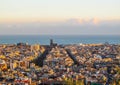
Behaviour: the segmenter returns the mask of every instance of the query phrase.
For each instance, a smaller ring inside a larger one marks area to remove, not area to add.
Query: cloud
[[[58,35],[67,35],[74,34],[72,35],[88,34],[86,35],[93,34],[101,34],[99,35],[106,34],[120,34],[120,20],[102,20],[102,21],[96,18],[88,19],[84,19],[77,18],[73,19],[69,19],[64,21],[52,22],[42,22],[38,21],[34,22],[28,22],[20,23],[22,22],[16,23],[0,23],[0,33],[1,35],[8,34],[30,34],[28,35],[35,34],[33,35],[40,34],[44,34],[55,35],[53,34]]]
[[[100,21],[98,18],[94,18],[88,19],[89,18],[84,19],[78,18],[72,18],[74,19],[70,19],[66,21],[68,23],[74,25],[97,25],[101,22]]]
[[[98,18],[94,18],[91,20],[94,25],[95,25],[99,24],[100,20]]]

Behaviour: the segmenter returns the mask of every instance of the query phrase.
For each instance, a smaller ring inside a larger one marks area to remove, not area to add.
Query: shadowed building
[[[54,47],[57,46],[57,43],[54,43],[52,38],[51,40],[50,38],[50,47]]]

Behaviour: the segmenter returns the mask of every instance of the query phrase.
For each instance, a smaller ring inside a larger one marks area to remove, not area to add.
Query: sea
[[[82,43],[84,44],[99,43],[105,43],[116,44],[120,44],[120,35],[0,35],[0,44],[12,44],[23,43],[34,44],[49,45],[50,43],[50,39],[53,39],[54,42],[61,45],[62,43],[62,45],[71,44],[78,44]]]

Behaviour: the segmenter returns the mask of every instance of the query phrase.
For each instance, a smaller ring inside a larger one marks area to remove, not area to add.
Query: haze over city
[[[1,0],[0,3],[0,35],[119,35],[120,33],[120,0],[73,0]]]

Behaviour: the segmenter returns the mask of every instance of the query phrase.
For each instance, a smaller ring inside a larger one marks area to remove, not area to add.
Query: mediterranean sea
[[[49,45],[50,39],[53,39],[54,42],[60,44],[77,44],[82,43],[86,44],[95,43],[103,43],[107,42],[111,44],[120,44],[120,35],[100,35],[102,36],[98,35],[0,35],[0,44],[15,44],[20,42],[23,43],[34,44]]]

